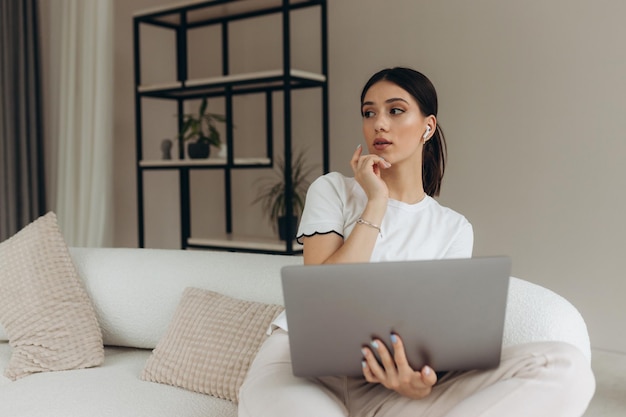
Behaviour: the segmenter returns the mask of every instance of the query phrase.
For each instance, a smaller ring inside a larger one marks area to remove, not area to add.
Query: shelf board
[[[283,84],[283,69],[275,69],[255,72],[203,78],[190,80],[137,86],[137,92],[143,95],[152,96],[160,96],[176,98],[182,98],[194,96],[200,96],[211,93],[218,94],[226,87],[232,87],[235,92],[246,89],[278,88]],[[326,81],[326,76],[322,74],[295,69],[289,71],[292,86],[305,85],[318,85]]]
[[[180,12],[187,11],[186,22],[189,25],[195,25],[220,19],[237,18],[253,13],[267,11],[268,13],[277,11],[282,5],[282,0],[236,0],[226,3],[218,1],[196,0],[187,0],[163,6],[159,6],[139,11],[134,13],[132,17],[157,24],[161,24],[171,26],[179,26],[181,23]],[[289,3],[293,7],[311,5],[315,5],[317,2],[309,0],[290,0]]]
[[[186,159],[182,160],[178,159],[166,160],[145,160],[139,161],[139,166],[146,168],[167,168],[190,167],[219,167],[226,166],[227,162],[225,158],[205,158],[203,159]],[[256,166],[263,167],[271,165],[271,158],[234,158],[234,166]]]
[[[189,80],[184,83],[185,87],[208,86],[218,84],[226,84],[244,81],[252,81],[277,78],[283,76],[283,70],[277,69],[279,70],[271,70],[249,73],[226,75],[228,76],[213,77],[201,79]],[[290,69],[290,76],[312,81],[324,82],[326,78],[324,75],[306,71],[294,69]]]
[[[188,245],[200,247],[218,247],[228,249],[239,249],[278,252],[285,251],[286,246],[286,242],[277,239],[245,236],[233,235],[231,234],[218,237],[206,238],[198,238],[190,237],[187,241]],[[304,248],[294,240],[293,245],[293,251],[300,251]]]
[[[182,82],[178,81],[173,82],[154,84],[143,86],[141,85],[137,87],[137,91],[141,93],[147,92],[158,91],[164,91],[176,89],[180,89],[182,86]]]

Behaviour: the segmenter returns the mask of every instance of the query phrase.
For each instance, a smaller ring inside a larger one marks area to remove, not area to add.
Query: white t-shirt
[[[472,256],[473,242],[473,228],[464,216],[448,208],[442,206],[433,198],[427,196],[417,204],[409,204],[390,199],[381,227],[381,231],[370,259],[371,262],[452,258],[468,258]],[[307,192],[306,202],[297,234],[299,243],[303,237],[317,234],[336,233],[346,239],[350,234],[367,203],[367,196],[355,179],[346,177],[339,173],[333,172],[320,177],[312,183]],[[287,331],[286,315],[281,313],[272,324],[272,328],[279,327]]]
[[[408,204],[390,198],[388,207],[381,225],[381,231],[370,259],[371,262],[452,258],[466,258],[471,257],[473,245],[473,228],[465,217],[450,209],[442,206],[432,198],[428,196],[416,204]],[[347,239],[367,204],[367,196],[355,179],[346,177],[339,173],[333,172],[318,178],[310,187],[307,194],[305,207],[297,235],[299,241],[304,236],[334,232]]]

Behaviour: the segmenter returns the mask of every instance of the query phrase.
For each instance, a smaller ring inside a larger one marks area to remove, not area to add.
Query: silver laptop
[[[417,370],[427,364],[437,371],[446,371],[493,368],[499,366],[511,263],[508,257],[369,263],[282,267],[281,274],[294,376],[325,376],[329,375],[362,376],[361,348],[376,337],[384,341],[391,351],[390,335],[393,331],[402,337],[410,364]]]

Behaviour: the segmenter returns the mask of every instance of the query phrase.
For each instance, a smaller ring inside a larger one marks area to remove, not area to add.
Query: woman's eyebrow
[[[408,101],[402,98],[396,97],[392,98],[390,98],[386,100],[385,101],[386,104],[393,103],[399,101],[409,104]],[[373,101],[362,102],[362,107],[368,105],[372,105],[376,103],[372,102]]]

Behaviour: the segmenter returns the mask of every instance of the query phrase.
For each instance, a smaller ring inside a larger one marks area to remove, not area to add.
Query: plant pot
[[[285,217],[287,216],[283,216],[278,218],[278,226],[279,238],[284,241],[288,241],[288,233],[287,229],[288,221],[291,220],[291,228],[292,234],[291,239],[295,239],[297,231],[298,219],[295,215],[290,218]]]
[[[209,143],[205,142],[192,142],[187,144],[187,151],[189,158],[194,159],[199,159],[208,158],[210,154],[210,147]]]

